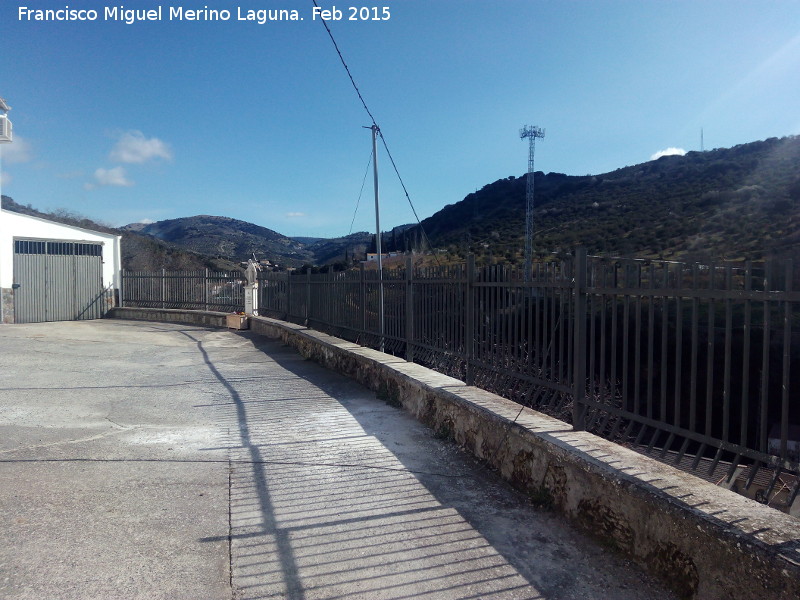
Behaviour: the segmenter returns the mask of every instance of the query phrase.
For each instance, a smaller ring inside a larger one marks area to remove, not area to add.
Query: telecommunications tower
[[[534,164],[535,142],[536,138],[545,138],[545,130],[539,127],[526,125],[520,131],[520,139],[529,138],[529,151],[528,168],[526,186],[526,219],[525,242],[525,280],[528,281],[531,276],[533,247],[533,220],[534,198]]]

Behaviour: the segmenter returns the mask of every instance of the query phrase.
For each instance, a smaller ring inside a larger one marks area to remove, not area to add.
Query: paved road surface
[[[643,573],[548,512],[529,503],[452,444],[436,439],[432,432],[355,383],[305,360],[285,346],[246,334],[181,325],[108,320],[0,327],[0,599],[29,599],[345,599],[660,599],[672,597]]]

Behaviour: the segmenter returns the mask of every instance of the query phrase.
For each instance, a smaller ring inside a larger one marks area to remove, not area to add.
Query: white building
[[[121,236],[89,230],[0,209],[0,323],[22,323],[100,318],[112,305],[120,285],[121,258],[120,247]]]

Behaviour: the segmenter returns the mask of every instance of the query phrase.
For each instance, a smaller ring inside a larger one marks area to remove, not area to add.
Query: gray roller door
[[[32,240],[14,240],[14,322],[21,323],[90,319],[101,318],[107,309],[107,294],[102,283],[102,244],[97,243]]]

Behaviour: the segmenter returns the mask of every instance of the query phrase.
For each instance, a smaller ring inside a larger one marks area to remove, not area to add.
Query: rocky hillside
[[[683,156],[670,156],[596,176],[571,176],[555,173],[535,173],[534,247],[541,256],[583,245],[592,253],[699,260],[714,258],[749,259],[797,253],[800,236],[800,137],[794,136],[703,152],[690,152]],[[433,245],[461,255],[470,252],[509,261],[520,261],[524,245],[526,180],[524,175],[495,181],[422,222]],[[419,241],[419,229],[410,232]]]
[[[224,258],[238,262],[245,261],[255,255],[260,259],[265,259],[290,266],[297,266],[313,261],[313,254],[309,252],[306,245],[267,228],[240,220],[219,216],[200,215],[196,216],[166,220],[144,225],[127,226],[128,229],[136,228],[139,233],[207,255]]]

